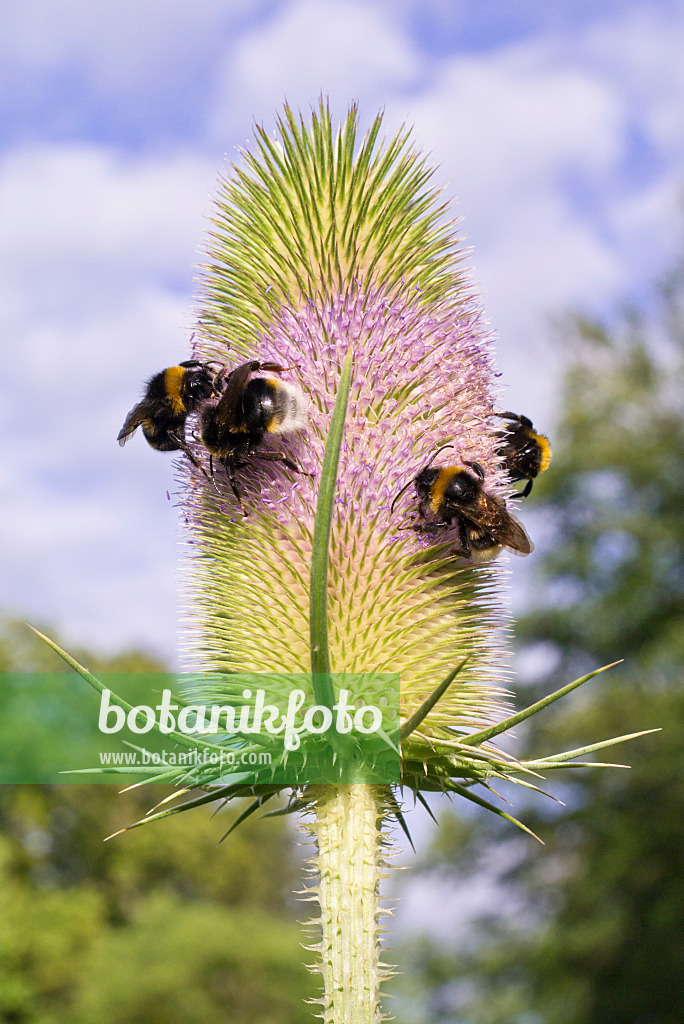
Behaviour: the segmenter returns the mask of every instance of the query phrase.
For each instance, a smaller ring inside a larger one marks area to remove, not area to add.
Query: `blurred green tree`
[[[518,625],[522,665],[536,665],[532,699],[593,668],[623,657],[625,663],[590,684],[561,709],[536,717],[520,741],[526,752],[572,748],[602,737],[662,726],[664,731],[631,744],[619,756],[633,768],[577,772],[565,786],[548,785],[567,806],[532,801],[523,818],[548,844],[537,848],[486,818],[452,821],[438,839],[440,853],[449,859],[460,884],[476,885],[484,858],[498,860],[505,898],[470,923],[457,957],[426,940],[407,949],[404,970],[423,979],[407,999],[416,1021],[479,1024],[679,1024],[684,1018],[684,872],[684,692],[681,686],[684,645],[684,266],[668,279],[649,313],[626,312],[613,328],[580,317],[564,327],[563,342],[569,360],[551,470],[537,484],[525,512],[534,510],[536,532],[545,538],[528,611]]]
[[[138,818],[167,792],[147,785],[121,795],[116,785],[0,786],[0,1021],[10,1024],[54,1024],[67,1020],[80,1024],[94,1021],[205,1024],[238,1020],[247,1024],[310,1021],[310,1011],[301,1001],[316,994],[305,966],[296,906],[290,900],[299,874],[288,824],[251,818],[222,845],[216,844],[228,826],[227,816],[199,809],[190,820],[174,817],[103,843],[105,837]],[[17,619],[0,620],[0,671],[63,671],[64,664]],[[98,671],[163,671],[165,667],[142,652],[130,651],[108,658],[83,650],[76,656]]]

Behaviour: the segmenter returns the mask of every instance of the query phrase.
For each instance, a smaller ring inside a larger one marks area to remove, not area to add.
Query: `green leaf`
[[[221,799],[227,794],[236,795],[237,785],[219,787],[209,792],[168,809],[148,814],[143,818],[121,829],[107,837],[107,841],[128,831],[154,821],[160,820]]]
[[[400,737],[403,742],[421,723],[440,699],[457,676],[467,663],[469,659],[465,658],[455,669],[450,672],[440,684],[435,689],[411,717],[405,722],[400,731]]]
[[[473,793],[465,787],[452,782],[448,788],[452,790],[465,798],[514,824],[544,845],[542,840],[530,829],[517,819],[498,808],[495,805]]]
[[[276,794],[272,792],[262,796],[257,797],[235,820],[221,838],[217,845],[219,845],[248,818],[265,804],[269,800]]]
[[[102,694],[107,688],[91,673],[49,638],[27,623],[28,627],[56,653],[94,689]],[[195,749],[204,748],[215,750],[219,749],[217,745],[205,743],[199,740],[192,739],[183,733],[175,732],[163,733],[155,723],[151,730],[166,739],[173,740],[181,745]],[[128,713],[133,710],[133,706],[110,691],[110,703],[120,707]],[[144,723],[143,712],[139,712],[136,718]],[[129,768],[128,774],[132,774]]]
[[[459,739],[461,743],[467,745],[474,745],[484,743],[493,737],[506,731],[540,711],[602,672],[622,662],[620,660],[602,667],[570,683],[520,712],[486,729]]]
[[[393,792],[390,789],[387,794],[387,802],[390,813],[395,817],[408,841],[415,854],[415,847],[407,824],[401,808]]]
[[[656,728],[615,737],[573,750],[530,761],[524,762],[525,767],[537,767],[549,768],[573,758],[636,738],[653,733],[662,731]],[[615,767],[627,767],[620,765],[611,765]],[[599,766],[589,762],[593,766]]]
[[[310,629],[311,663],[314,693],[318,704],[332,709],[336,700],[332,682],[328,638],[327,600],[329,548],[337,481],[338,467],[352,376],[353,355],[350,349],[343,366],[327,438],[318,494],[312,551],[310,583]]]

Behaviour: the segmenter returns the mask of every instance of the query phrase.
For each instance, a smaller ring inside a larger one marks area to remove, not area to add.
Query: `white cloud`
[[[625,254],[631,267],[643,267],[642,274],[648,281],[664,267],[668,269],[681,254],[684,230],[684,166],[671,168],[646,187],[623,197],[612,213],[612,224],[617,248]]]
[[[424,60],[410,41],[377,6],[346,0],[297,0],[284,7],[281,13],[266,25],[243,36],[228,50],[219,79],[209,128],[214,138],[225,138],[237,129],[244,133],[252,119],[269,121],[285,99],[306,114],[320,93],[329,94],[336,111],[342,116],[350,100],[361,98],[366,118],[370,117],[389,97],[401,94],[415,83],[423,72]]]
[[[213,51],[218,41],[245,22],[252,23],[271,5],[264,0],[187,0],[99,0],[95,3],[85,3],[81,0],[23,0],[18,4],[0,4],[0,77],[8,75],[14,67],[23,75],[44,76],[63,69],[87,77],[93,90],[105,94],[136,97],[144,105],[163,88],[170,88],[185,74],[191,77]]]
[[[60,289],[79,289],[79,309],[90,307],[88,287],[95,287],[98,299],[104,291],[114,295],[124,282],[140,281],[143,275],[188,274],[209,207],[207,195],[214,178],[214,166],[195,154],[179,153],[134,159],[95,145],[29,145],[9,151],[0,164],[0,223],[2,227],[0,267],[15,287],[31,289],[33,299],[44,289],[50,290],[53,275]]]
[[[226,132],[235,124],[236,109],[250,110],[269,122],[282,97],[306,107],[322,89],[331,91],[338,115],[352,95],[360,97],[362,118],[367,121],[381,104],[387,106],[387,125],[393,129],[406,120],[416,123],[415,138],[441,165],[438,176],[458,198],[458,209],[465,212],[465,232],[476,248],[474,256],[488,308],[504,337],[504,371],[512,370],[517,383],[529,382],[529,372],[515,350],[522,336],[530,360],[538,361],[545,337],[547,313],[586,298],[616,294],[626,279],[625,269],[589,214],[575,210],[564,179],[574,175],[604,189],[622,158],[627,110],[618,89],[598,73],[559,58],[552,41],[542,38],[483,54],[444,58],[429,63],[393,20],[386,4],[370,8],[339,0],[323,4],[302,0],[291,4],[264,29],[244,37],[228,55],[213,130]],[[547,392],[536,406],[549,408],[556,379],[549,362],[547,377],[541,376],[540,390]]]
[[[562,369],[562,354],[555,345],[552,319],[572,310],[591,308],[604,310],[609,304],[608,297],[616,298],[625,284],[624,271],[617,254],[594,233],[588,223],[574,218],[558,197],[549,191],[509,220],[507,232],[484,248],[477,269],[486,308],[498,332],[497,361],[505,390],[502,403],[531,415],[540,426],[552,427],[559,379]]]
[[[635,287],[643,288],[669,264],[681,243],[680,183],[683,177],[684,131],[679,111],[684,107],[684,74],[680,57],[684,44],[684,18],[669,19],[643,10],[580,31],[571,39],[547,33],[487,53],[452,56],[434,64],[431,81],[424,83],[408,105],[409,120],[416,122],[415,138],[440,163],[439,178],[448,182],[447,194],[458,196],[456,210],[464,212],[464,232],[475,248],[474,259],[487,310],[500,334],[500,365],[514,395],[533,412],[551,413],[561,361],[549,346],[549,317],[573,307],[607,313]],[[387,105],[394,125],[405,119],[407,104],[403,97]],[[651,152],[634,154],[634,137],[648,138]]]
[[[529,252],[535,241],[528,233],[545,220],[547,209],[568,204],[561,176],[574,172],[596,179],[609,174],[620,158],[625,112],[616,93],[590,75],[549,65],[545,49],[526,46],[506,54],[451,60],[409,107],[410,119],[416,123],[416,136],[440,163],[440,177],[446,178],[466,218],[466,232],[474,239],[479,254],[507,239],[516,240]],[[392,104],[392,115],[399,121],[396,102]]]
[[[499,361],[504,384],[513,386],[507,400],[544,419],[550,415],[557,382],[558,360],[549,345],[547,317],[575,303],[590,303],[618,293],[626,278],[625,270],[591,213],[577,208],[566,184],[573,176],[603,189],[622,157],[625,111],[619,93],[597,75],[556,61],[544,39],[492,53],[451,58],[434,67],[432,79],[408,104],[409,120],[415,122],[415,137],[439,164],[438,179],[447,182],[447,194],[457,196],[456,211],[464,214],[463,230],[474,247],[473,260],[487,310],[500,334]],[[396,126],[406,115],[406,103],[394,100],[388,114]]]
[[[7,340],[0,357],[5,382],[2,432],[13,440],[5,447],[1,482],[4,513],[2,541],[3,583],[0,600],[33,614],[52,616],[61,624],[70,623],[76,640],[115,645],[135,637],[171,655],[175,625],[174,544],[175,513],[164,494],[173,487],[172,458],[155,453],[138,437],[122,451],[115,438],[128,410],[139,398],[145,377],[187,355],[191,267],[203,226],[207,190],[214,177],[201,159],[182,154],[124,162],[110,151],[91,146],[26,147],[8,154],[0,167],[0,268],[11,284],[0,312],[0,329]]]
[[[5,398],[5,420],[11,425],[32,409],[21,435],[24,444],[42,442],[23,471],[35,472],[42,460],[50,462],[61,452],[74,452],[73,433],[78,432],[80,456],[95,455],[94,446],[117,432],[126,413],[138,398],[144,377],[186,355],[191,316],[190,284],[207,205],[206,193],[212,177],[203,161],[182,154],[162,160],[119,161],[113,153],[92,147],[35,147],[14,151],[0,165],[0,222],[4,226],[0,248],[0,268],[11,285],[0,314],[3,335],[11,341],[1,355],[4,379],[14,381]]]
[[[1,478],[3,529],[0,546],[3,568],[0,602],[68,625],[76,641],[114,648],[134,639],[173,657],[175,624],[174,537],[176,513],[166,498],[166,490],[175,491],[172,456],[153,452],[139,435],[122,450],[115,440],[127,412],[139,398],[144,377],[188,352],[181,327],[187,316],[187,304],[158,293],[135,297],[116,319],[96,315],[72,331],[65,325],[40,326],[25,333],[7,372],[13,386],[5,394],[2,429],[11,442],[5,446]]]
[[[67,631],[70,642],[112,651],[131,643],[158,651],[171,664],[175,654],[176,588],[174,558],[169,556],[175,549],[175,512],[165,498],[167,483],[162,466],[152,466],[143,477],[138,476],[135,488],[116,490],[114,476],[107,487],[85,494],[79,489],[58,493],[50,479],[4,496],[3,529],[12,539],[3,545],[3,585],[0,601],[7,607],[18,608],[32,622],[48,619]],[[51,469],[52,478],[60,473],[58,462]]]
[[[429,935],[431,939],[448,945],[455,944],[467,949],[471,946],[475,937],[473,927],[475,921],[495,913],[521,924],[528,916],[519,894],[505,877],[524,855],[525,842],[513,837],[495,849],[484,853],[478,871],[466,877],[460,877],[457,872],[436,871],[400,880],[401,891],[396,913],[399,931],[409,931]],[[409,817],[409,827],[413,830],[414,820]],[[457,809],[463,813],[463,805]]]
[[[448,59],[428,87],[408,106],[422,144],[446,164],[446,170],[454,175],[453,186],[460,195],[464,186],[480,195],[479,203],[513,203],[534,193],[542,182],[547,188],[561,167],[577,165],[595,173],[609,169],[620,153],[620,129],[625,115],[618,95],[606,84],[582,71],[552,65],[543,45],[524,45],[504,53]],[[396,113],[396,100],[391,108]]]
[[[680,4],[662,8],[650,3],[625,12],[623,17],[610,22],[602,21],[587,30],[582,53],[583,59],[611,78],[629,100],[633,119],[660,150],[681,159],[684,154],[684,125],[681,114],[684,101],[684,63],[681,58],[684,45],[684,11]]]

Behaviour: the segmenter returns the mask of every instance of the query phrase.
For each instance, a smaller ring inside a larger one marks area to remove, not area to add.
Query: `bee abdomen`
[[[149,445],[156,450],[161,451],[175,451],[180,450],[181,446],[173,435],[170,430],[176,428],[174,421],[170,419],[162,424],[151,418],[142,421],[142,431]]]
[[[214,406],[205,410],[201,420],[201,436],[202,442],[210,454],[211,454],[223,459],[232,446],[229,444],[223,443],[225,439],[222,431],[216,417],[216,407]]]
[[[307,403],[303,394],[294,386],[286,382],[272,378],[253,378],[246,387],[243,398],[245,428],[251,434],[267,433],[282,434],[293,432],[304,427],[307,421]]]

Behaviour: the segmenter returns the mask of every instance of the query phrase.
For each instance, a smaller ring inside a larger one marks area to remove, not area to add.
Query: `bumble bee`
[[[307,400],[300,390],[293,385],[272,377],[252,377],[260,371],[282,374],[287,368],[271,362],[250,361],[239,366],[225,376],[225,387],[218,402],[203,407],[200,422],[200,438],[210,455],[210,474],[213,481],[213,458],[219,460],[224,466],[233,492],[244,513],[245,511],[236,480],[236,470],[246,465],[255,457],[270,461],[279,461],[294,473],[304,472],[282,452],[259,447],[266,434],[282,435],[295,432],[307,424]]]
[[[512,425],[505,430],[500,430],[496,432],[501,441],[498,447],[499,454],[503,461],[505,470],[513,481],[527,480],[527,484],[520,493],[523,498],[530,494],[533,484],[533,479],[548,468],[552,453],[548,438],[544,435],[536,432],[531,421],[528,417],[510,412],[495,413],[498,418],[511,421]]]
[[[484,471],[480,463],[463,460],[462,465],[434,467],[429,463],[413,480],[419,502],[418,509],[422,522],[412,528],[424,532],[434,532],[456,527],[459,537],[459,547],[456,552],[460,558],[485,560],[494,557],[502,546],[520,555],[527,555],[533,550],[533,546],[523,527],[508,511],[504,502],[483,489]],[[398,498],[398,494],[393,503],[392,510]]]
[[[122,447],[140,426],[149,445],[159,451],[183,451],[195,466],[200,466],[185,441],[185,426],[187,417],[198,409],[202,402],[219,393],[217,387],[217,379],[220,375],[213,374],[208,364],[192,359],[160,371],[147,381],[144,397],[129,413],[116,439]]]

